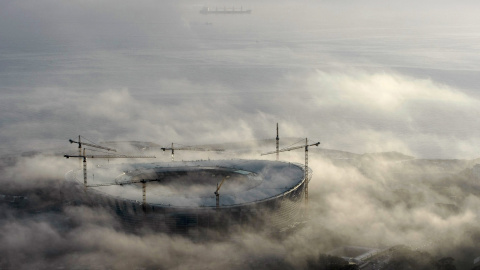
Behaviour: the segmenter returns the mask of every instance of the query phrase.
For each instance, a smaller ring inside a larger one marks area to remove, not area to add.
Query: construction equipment
[[[219,185],[217,182],[217,188],[215,192],[214,193],[216,196],[216,207],[218,210],[219,206],[219,191],[225,180],[231,176],[227,176],[225,177],[224,177],[220,183]]]
[[[143,179],[124,181],[120,182],[108,183],[103,183],[90,185],[86,185],[87,189],[89,187],[99,187],[108,186],[119,185],[121,186],[129,184],[142,183],[142,205],[145,211],[147,205],[146,200],[146,183],[151,182],[157,181],[161,181],[163,179]],[[216,197],[216,204],[217,210],[219,207],[219,192],[222,186],[226,179],[230,177],[231,176],[225,176],[220,183],[217,183],[217,187],[215,192],[214,193]]]
[[[164,150],[162,151],[171,150],[171,160],[174,161],[174,154],[175,150],[179,150],[198,151],[224,151],[224,149],[213,149],[195,147],[191,146],[175,147],[174,148],[174,144],[172,141],[171,147],[164,147],[160,148],[160,149]]]
[[[95,144],[88,143],[84,142],[81,142],[81,136],[79,135],[78,141],[74,141],[70,139],[69,140],[70,143],[76,143],[78,144],[78,148],[80,149],[82,148],[82,144],[86,146],[94,147],[95,148],[104,149],[104,150],[116,152],[116,149],[106,147]],[[79,155],[81,155],[81,152],[79,152]]]
[[[83,150],[83,155],[64,155],[64,157],[68,159],[68,158],[72,157],[73,158],[82,158],[83,160],[83,168],[84,182],[84,186],[87,187],[87,166],[86,162],[87,158],[108,158],[106,159],[115,158],[157,158],[154,156],[143,156],[123,155],[86,155],[85,152],[85,147]]]
[[[276,159],[278,162],[279,158],[279,131],[278,124],[277,122],[276,129],[277,133],[276,140]]]
[[[138,180],[132,180],[120,182],[108,183],[95,184],[91,185],[87,185],[86,187],[97,187],[106,186],[119,185],[121,186],[129,184],[142,183],[142,206],[145,212],[147,204],[146,201],[146,183],[149,182],[160,181],[163,179],[140,179]]]
[[[88,146],[100,149],[104,149],[104,150],[116,152],[116,149],[106,147],[91,143],[82,142],[81,140],[81,136],[79,134],[78,139],[78,141],[75,141],[71,139],[69,139],[69,141],[72,145],[72,143],[77,143],[78,145],[78,149],[79,153],[78,156],[81,156],[82,154],[82,144],[86,146]],[[79,167],[82,168],[81,161],[80,161]]]
[[[309,145],[308,142],[308,138],[306,138],[305,141],[305,145],[298,146],[285,148],[283,149],[265,153],[261,154],[262,156],[271,154],[276,153],[282,152],[294,150],[302,148],[306,149],[305,150],[305,161],[304,174],[305,174],[304,178],[306,183],[305,188],[305,199],[306,205],[308,202],[308,185],[309,181],[308,164],[308,150],[309,146],[317,146],[321,143],[319,142]]]

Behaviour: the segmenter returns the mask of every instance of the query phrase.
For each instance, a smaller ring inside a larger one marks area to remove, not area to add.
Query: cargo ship
[[[206,6],[204,6],[200,11],[201,14],[251,14],[251,9],[245,10],[241,6],[240,9],[235,9],[235,7],[229,8],[224,7],[223,9],[218,9],[217,7],[213,10]]]

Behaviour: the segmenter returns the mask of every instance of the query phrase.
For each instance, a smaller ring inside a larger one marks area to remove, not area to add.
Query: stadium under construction
[[[128,163],[97,166],[88,181],[86,158],[154,158],[154,156],[104,155],[86,155],[83,146],[88,146],[116,153],[115,149],[92,143],[81,142],[80,135],[77,141],[69,141],[78,144],[79,155],[65,155],[66,158],[74,157],[83,159],[83,169],[69,171],[65,177],[83,191],[79,192],[82,203],[97,205],[112,209],[129,230],[146,227],[151,229],[177,233],[194,233],[203,229],[228,230],[233,227],[246,225],[278,232],[289,231],[306,221],[306,205],[308,201],[308,185],[312,175],[308,165],[308,146],[319,146],[319,142],[309,145],[307,138],[304,145],[279,149],[279,135],[277,123],[276,150],[261,155],[276,154],[277,161],[255,160],[207,160],[174,162],[174,150],[223,151],[223,149],[213,148],[207,149],[195,147],[175,147],[173,142],[171,146],[158,148],[164,151],[171,150],[173,162],[141,163]],[[305,149],[305,165],[278,161],[280,152],[295,150]],[[135,142],[136,147],[143,150],[151,148],[152,144]]]
[[[108,208],[114,211],[126,227],[132,229],[147,227],[156,230],[177,233],[194,233],[204,229],[226,229],[238,225],[264,225],[268,221],[268,228],[277,231],[289,230],[301,224],[305,218],[305,189],[308,182],[303,165],[277,161],[255,160],[220,160],[214,161],[206,160],[202,161],[151,163],[132,163],[98,166],[88,184],[82,183],[82,170],[74,170],[67,173],[66,178],[85,191],[79,192],[83,202]]]

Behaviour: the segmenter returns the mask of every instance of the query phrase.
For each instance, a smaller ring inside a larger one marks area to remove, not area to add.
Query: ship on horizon
[[[230,9],[225,7],[222,9],[218,9],[216,6],[214,10],[206,6],[204,6],[200,11],[201,14],[251,14],[252,9],[244,10],[243,7],[240,7],[240,9],[235,9],[235,7],[233,7]]]

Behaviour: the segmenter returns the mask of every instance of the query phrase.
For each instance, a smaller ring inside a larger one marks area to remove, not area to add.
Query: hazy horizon
[[[473,2],[425,1],[411,8],[407,3],[309,1],[301,5],[287,1],[259,3],[255,1],[209,2],[208,6],[246,7],[253,10],[251,15],[203,15],[198,12],[203,5],[193,1],[163,2],[146,1],[141,4],[125,2],[88,3],[47,1],[1,1],[0,22],[0,89],[2,93],[0,145],[3,152],[41,148],[43,144],[59,146],[64,140],[80,134],[95,140],[143,140],[163,144],[173,142],[197,144],[272,138],[276,122],[281,124],[281,136],[309,137],[322,141],[325,147],[354,152],[396,151],[422,158],[477,158],[476,136],[479,93],[476,87],[479,81],[477,4]]]

